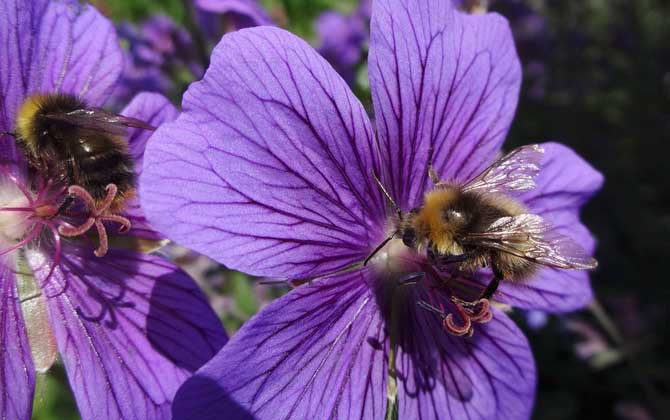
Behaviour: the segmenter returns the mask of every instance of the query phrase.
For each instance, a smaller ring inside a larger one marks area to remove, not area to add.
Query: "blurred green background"
[[[670,261],[670,196],[668,169],[670,153],[670,2],[663,0],[585,0],[579,1],[531,0],[520,1],[541,19],[541,31],[524,32],[525,21],[520,23],[518,46],[526,72],[520,105],[506,147],[553,139],[570,145],[607,176],[604,189],[584,210],[584,220],[598,238],[600,268],[593,274],[593,284],[600,302],[622,336],[622,343],[608,333],[597,313],[589,310],[564,316],[552,316],[538,329],[537,320],[542,314],[514,315],[529,335],[539,370],[539,390],[534,416],[536,420],[601,419],[645,420],[670,418],[670,327],[670,289],[664,263]],[[265,303],[285,290],[263,286],[239,273],[231,273],[200,258],[182,253],[176,257],[200,279],[231,334]],[[355,9],[356,0],[268,0],[262,2],[279,24],[315,43],[314,20],[325,10],[334,9],[347,13]],[[116,22],[139,22],[157,12],[168,14],[184,26],[193,28],[187,0],[96,0],[92,3]],[[34,418],[41,420],[77,419],[78,415],[62,367],[57,366],[47,375],[40,375],[36,391]],[[498,1],[492,6],[516,23],[519,1]],[[356,79],[356,92],[370,105],[364,61]]]

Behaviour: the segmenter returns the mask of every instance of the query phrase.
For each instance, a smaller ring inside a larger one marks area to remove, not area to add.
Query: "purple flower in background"
[[[179,419],[250,418],[381,418],[395,406],[401,419],[424,418],[517,419],[530,417],[535,391],[535,366],[526,338],[510,319],[495,307],[491,321],[478,325],[473,337],[447,334],[440,317],[416,305],[421,300],[437,299],[450,308],[449,300],[481,292],[485,278],[455,278],[451,297],[436,292],[440,279],[432,273],[403,285],[404,254],[409,250],[396,239],[368,265],[361,264],[387,235],[392,214],[372,175],[377,173],[404,212],[420,206],[429,187],[428,165],[430,161],[442,179],[469,180],[497,158],[515,111],[521,80],[520,65],[507,22],[497,14],[467,15],[457,12],[451,2],[439,0],[376,0],[373,4],[369,66],[377,136],[363,107],[327,62],[302,40],[278,28],[253,28],[226,35],[213,53],[212,63],[203,80],[191,86],[183,99],[183,112],[175,122],[162,126],[149,142],[141,184],[142,202],[153,225],[172,239],[231,267],[254,275],[297,280],[304,284],[267,306],[239,330],[229,343],[179,390],[172,413]],[[595,241],[579,220],[579,208],[601,186],[602,176],[565,146],[547,143],[535,187],[518,198],[531,210],[592,252]],[[584,306],[592,297],[587,272],[544,269],[524,285],[505,281],[495,299],[520,308],[560,312]]]
[[[545,61],[548,56],[551,44],[545,20],[537,8],[537,4],[524,0],[453,0],[461,7],[476,12],[489,5],[492,10],[502,13],[509,20],[516,43],[517,48],[524,61],[524,71],[527,88],[527,95],[533,99],[542,99],[544,95],[545,75]]]
[[[316,22],[316,31],[321,41],[318,51],[349,84],[353,84],[355,77],[355,66],[361,61],[363,45],[368,40],[368,21],[358,9],[354,13],[347,15],[333,11],[328,11],[321,14]]]
[[[216,43],[220,39],[222,35],[233,30],[256,26],[275,25],[272,19],[260,4],[258,0],[193,0],[196,10],[200,26],[207,37]]]
[[[545,86],[545,62],[551,53],[551,41],[546,21],[533,2],[522,0],[496,0],[491,2],[493,9],[508,17],[511,23],[512,29],[520,55],[524,58],[524,72],[527,88],[527,96],[536,100],[544,98]]]
[[[127,43],[126,57],[121,78],[112,96],[112,102],[116,104],[125,104],[138,93],[144,91],[156,92],[166,94],[171,93],[175,88],[175,80],[185,79],[187,74],[189,80],[200,78],[204,72],[203,63],[199,63],[195,46],[190,35],[185,29],[180,27],[168,16],[158,15],[150,18],[137,27],[126,22],[119,25],[118,31],[121,39]]]
[[[160,258],[133,251],[137,246],[161,238],[147,225],[137,199],[130,201],[124,214],[133,224],[123,243],[110,234],[108,253],[98,258],[86,237],[71,239],[62,237],[59,230],[63,215],[52,211],[64,198],[66,187],[53,180],[45,180],[29,169],[10,132],[14,132],[18,110],[30,95],[62,93],[77,95],[91,107],[101,106],[110,96],[121,71],[122,55],[113,26],[91,6],[81,6],[77,1],[45,0],[24,1],[6,0],[0,6],[0,167],[0,393],[0,418],[28,420],[31,416],[36,372],[44,372],[52,365],[59,350],[83,419],[160,419],[168,417],[172,400],[180,384],[214,354],[226,342],[226,335],[204,297],[190,278],[173,264]],[[176,118],[177,112],[164,97],[154,94],[140,94],[122,111],[123,115],[141,119],[155,126]],[[144,148],[150,134],[147,130],[129,129],[129,151],[136,160],[139,177]]]

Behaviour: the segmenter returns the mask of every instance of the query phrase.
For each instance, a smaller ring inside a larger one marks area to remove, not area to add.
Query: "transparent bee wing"
[[[594,269],[597,265],[597,261],[593,258],[580,246],[570,238],[557,232],[555,228],[543,220],[540,216],[531,214],[523,214],[511,217],[502,217],[490,225],[485,232],[468,234],[465,240],[471,244],[498,250],[547,266],[564,269]]]
[[[80,109],[66,113],[54,113],[46,114],[45,117],[54,120],[63,122],[87,129],[106,132],[110,134],[124,136],[127,134],[127,128],[131,127],[149,130],[154,130],[156,128],[138,119],[123,116],[96,108],[89,109]]]
[[[466,183],[463,187],[464,191],[488,192],[493,193],[506,193],[527,191],[535,188],[534,178],[538,175],[540,168],[540,164],[544,154],[544,149],[538,144],[519,147],[496,161],[476,177]]]

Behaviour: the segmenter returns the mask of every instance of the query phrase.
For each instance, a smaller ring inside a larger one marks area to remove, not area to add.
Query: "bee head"
[[[410,226],[403,228],[402,235],[402,241],[404,245],[408,247],[413,249],[416,247],[416,243],[417,239],[416,236],[416,232],[414,228]]]
[[[404,245],[412,249],[416,249],[417,243],[417,233],[415,225],[417,220],[417,216],[421,210],[420,208],[415,208],[409,212],[404,215],[399,231],[400,233],[401,239]]]

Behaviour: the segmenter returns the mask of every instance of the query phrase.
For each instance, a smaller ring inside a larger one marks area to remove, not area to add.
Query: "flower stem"
[[[645,375],[638,359],[633,352],[626,344],[623,336],[604,308],[598,300],[594,299],[588,307],[591,313],[606,332],[610,338],[621,350],[638,382],[646,394],[652,410],[658,418],[666,418],[662,416],[664,410],[661,403],[662,400],[658,392]]]
[[[390,349],[389,360],[387,370],[387,403],[385,420],[398,420],[397,378],[396,363],[398,327],[397,294],[397,292],[393,292],[392,303],[391,301],[390,328]]]

